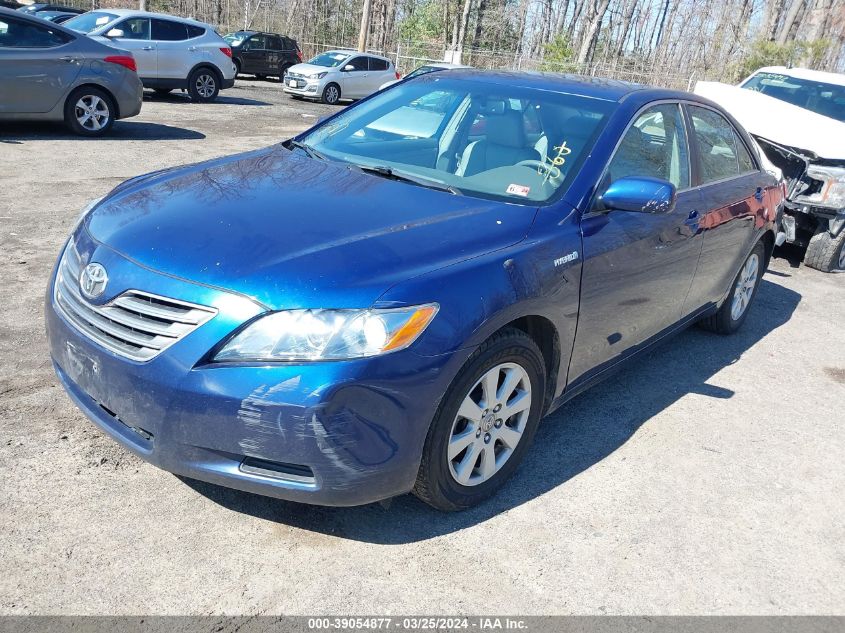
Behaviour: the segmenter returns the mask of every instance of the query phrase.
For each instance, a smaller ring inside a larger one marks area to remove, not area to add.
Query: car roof
[[[786,75],[794,78],[845,86],[845,74],[834,73],[822,71],[800,68],[789,68],[781,66],[772,66],[758,69],[754,74],[761,72],[771,72]]]
[[[456,79],[463,77],[474,80],[503,85],[572,94],[610,101],[618,102],[633,95],[643,103],[655,100],[665,99],[691,100],[711,104],[708,100],[688,92],[654,87],[625,81],[572,74],[532,71],[484,70],[473,68],[457,68],[449,71],[449,77]]]
[[[359,54],[384,60],[392,63],[392,61],[387,57],[366,51],[362,52],[356,50],[346,49],[331,49],[322,52],[325,53],[338,53],[350,55],[354,55]]]
[[[201,26],[205,28],[211,28],[208,24],[190,18],[186,18],[169,14],[127,9],[119,9],[101,8],[93,11],[112,14],[120,17],[140,17],[157,18],[171,20]]]

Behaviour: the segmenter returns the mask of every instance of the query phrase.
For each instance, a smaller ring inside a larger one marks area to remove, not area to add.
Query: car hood
[[[710,99],[723,107],[752,134],[791,148],[798,148],[821,158],[832,160],[845,160],[845,123],[779,100],[759,92],[715,82],[697,82],[694,92]]]
[[[308,76],[322,72],[330,72],[338,70],[337,68],[333,68],[305,63],[292,65],[288,70],[288,72],[292,72]]]
[[[526,236],[537,208],[456,195],[362,173],[343,164],[311,159],[281,146],[142,176],[117,187],[82,222],[93,238],[141,265],[176,277],[245,294],[271,308],[368,307],[391,286],[408,278],[516,243]]]

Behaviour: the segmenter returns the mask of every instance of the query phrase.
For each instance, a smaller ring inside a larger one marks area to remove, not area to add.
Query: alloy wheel
[[[845,270],[845,242],[840,248],[840,251],[838,261],[838,268],[841,270]]]
[[[739,320],[742,316],[750,303],[756,286],[757,279],[759,272],[759,258],[756,253],[752,253],[743,267],[739,275],[733,295],[731,310],[731,318],[735,321]]]
[[[197,93],[203,98],[209,98],[214,95],[216,84],[215,79],[210,74],[204,73],[198,76],[195,84]]]
[[[326,88],[326,101],[331,104],[336,103],[339,97],[338,89],[333,85]]]
[[[85,95],[78,100],[74,107],[74,114],[80,126],[89,131],[95,132],[100,130],[106,126],[110,119],[110,110],[108,105],[103,99],[96,95]]]
[[[486,482],[498,472],[511,456],[524,433],[530,412],[532,395],[530,379],[525,369],[516,363],[502,363],[487,371],[466,394],[453,423],[447,449],[447,455],[450,472],[455,481],[464,486],[473,486]]]

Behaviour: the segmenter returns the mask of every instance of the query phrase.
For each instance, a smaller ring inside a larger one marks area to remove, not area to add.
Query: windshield
[[[327,158],[367,167],[388,168],[398,173],[425,179],[467,195],[517,202],[544,202],[568,186],[615,103],[599,99],[462,79],[449,79],[439,72],[412,82],[398,85],[350,108],[300,139]]]
[[[116,20],[118,16],[114,14],[103,12],[95,11],[86,13],[65,22],[64,26],[82,33],[89,33]]]
[[[845,122],[845,86],[797,78],[782,74],[766,72],[762,72],[754,75],[745,82],[742,87],[751,90],[757,91],[777,99],[834,119]]]
[[[351,56],[347,53],[337,52],[327,52],[316,56],[307,62],[309,64],[319,66],[332,68],[340,66],[340,65]]]
[[[235,33],[230,33],[222,38],[232,47],[240,46],[243,42],[248,36],[248,33],[237,32]]]

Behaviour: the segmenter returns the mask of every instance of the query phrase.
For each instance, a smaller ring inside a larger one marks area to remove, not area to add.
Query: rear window
[[[79,32],[88,33],[105,26],[117,20],[119,16],[107,12],[93,11],[71,19],[64,23],[65,26]]]

